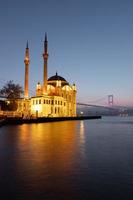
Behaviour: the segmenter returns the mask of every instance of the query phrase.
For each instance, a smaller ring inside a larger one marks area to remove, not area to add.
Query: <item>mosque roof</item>
[[[58,80],[68,82],[64,79],[66,78],[62,78],[64,77],[58,75],[56,71],[56,75],[52,76],[47,80],[50,81],[54,81]]]
[[[66,79],[61,76],[60,77],[57,73],[57,71],[55,75],[50,77],[48,80],[48,84],[55,86],[56,86],[56,81],[61,81],[61,87],[66,86],[64,85],[69,85],[69,84],[66,80]]]

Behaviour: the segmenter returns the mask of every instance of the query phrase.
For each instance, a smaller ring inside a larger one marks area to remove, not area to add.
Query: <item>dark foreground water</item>
[[[68,199],[91,199],[89,200],[102,199],[107,200],[124,199],[126,200],[133,199],[133,118],[129,117],[125,118],[111,117],[107,117],[100,120],[72,121],[40,124],[13,126],[9,126],[0,128],[0,200],[7,199],[22,199],[26,200],[43,199],[53,200]]]

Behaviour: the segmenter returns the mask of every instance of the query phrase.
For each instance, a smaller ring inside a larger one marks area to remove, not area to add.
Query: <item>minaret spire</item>
[[[30,49],[28,47],[28,41],[27,39],[26,49]]]
[[[25,65],[25,78],[24,93],[24,98],[28,99],[29,97],[29,62],[30,64],[29,54],[28,41],[27,42],[25,52],[25,57],[24,61]]]
[[[45,41],[47,41],[47,33],[45,31]]]
[[[43,82],[43,94],[46,94],[47,92],[47,69],[48,55],[48,44],[47,37],[47,33],[45,33],[44,48],[43,58],[44,60],[44,67]]]

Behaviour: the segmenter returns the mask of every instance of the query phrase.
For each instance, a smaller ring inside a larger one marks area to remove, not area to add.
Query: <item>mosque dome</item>
[[[62,78],[64,77],[58,75],[56,71],[56,74],[55,75],[50,77],[48,80],[48,84],[52,85],[56,85],[54,84],[58,81],[61,81],[61,86],[68,85],[70,84],[64,79],[66,78]]]
[[[66,81],[63,77],[58,75],[56,71],[56,75],[52,76],[47,80],[50,81],[58,81],[56,80]]]

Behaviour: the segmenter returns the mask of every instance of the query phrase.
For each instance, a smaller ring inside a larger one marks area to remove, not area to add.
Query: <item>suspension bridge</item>
[[[94,109],[96,112],[97,114],[97,111],[101,113],[104,113],[108,114],[106,113],[113,115],[128,115],[128,111],[131,110],[133,111],[133,107],[126,106],[113,103],[115,102],[114,99],[114,95],[112,94],[110,95],[108,95],[102,98],[87,103],[77,102],[77,106],[80,107],[80,111],[84,110],[86,112],[88,110],[89,113],[89,110]],[[87,107],[90,107],[91,109],[88,108],[87,110]],[[102,101],[102,105],[101,103]],[[83,113],[82,111],[81,113]]]
[[[114,96],[113,95],[109,95],[107,96],[106,96],[102,98],[95,100],[87,102],[89,103],[77,102],[77,105],[82,106],[94,107],[101,108],[114,109]],[[101,106],[101,101],[103,101],[104,99],[104,102]],[[106,99],[106,103],[105,101]],[[108,99],[108,103],[107,101]]]

